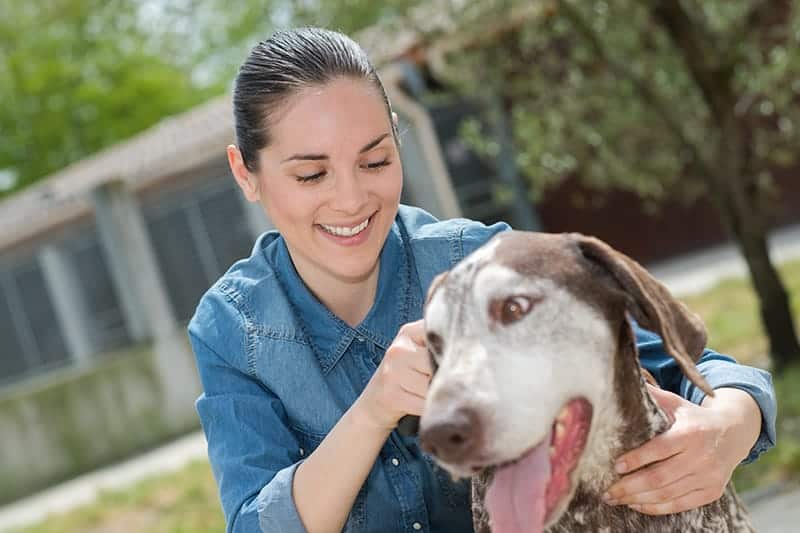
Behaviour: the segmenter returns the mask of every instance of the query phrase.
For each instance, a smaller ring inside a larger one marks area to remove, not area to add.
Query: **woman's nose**
[[[340,211],[350,214],[357,214],[361,212],[368,200],[367,190],[361,180],[361,178],[353,173],[339,174],[336,178],[335,183],[334,198],[332,202],[334,208]]]

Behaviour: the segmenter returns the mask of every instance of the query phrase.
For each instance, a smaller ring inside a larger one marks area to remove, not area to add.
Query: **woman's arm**
[[[406,414],[421,415],[431,374],[429,358],[424,346],[422,320],[403,326],[392,344],[387,350],[380,365],[361,395],[335,426],[318,447],[297,469],[293,485],[293,497],[303,524],[309,533],[336,532],[341,531],[360,488],[365,481],[384,443],[400,418]]]
[[[624,476],[608,489],[609,503],[627,504],[644,513],[653,514],[673,513],[701,506],[719,498],[738,464],[754,460],[759,454],[774,445],[776,403],[770,375],[765,371],[738,364],[732,359],[707,349],[698,363],[699,370],[715,390],[715,397],[708,397],[683,376],[673,359],[664,352],[661,339],[651,332],[635,327],[641,362],[655,377],[665,390],[650,388],[651,393],[658,403],[675,421],[669,430],[618,458],[618,472]]]
[[[280,531],[286,533],[341,531],[360,488],[366,479],[386,439],[404,414],[421,414],[430,377],[430,362],[424,347],[422,321],[402,327],[364,391],[317,448],[305,458],[295,437],[288,427],[288,419],[279,398],[261,384],[230,364],[190,328],[190,336],[204,390],[197,402],[197,408],[208,442],[209,458],[219,486],[228,532]]]
[[[359,490],[365,481],[392,429],[381,428],[370,423],[363,413],[361,404],[357,401],[338,422],[314,452],[297,468],[294,478],[292,492],[297,511],[308,533],[341,531],[346,521]]]
[[[700,407],[670,392],[650,386],[651,395],[674,421],[670,429],[636,449],[622,455],[617,462],[618,472],[624,476],[608,490],[608,503],[631,505],[634,509],[647,514],[668,514],[698,507],[716,500],[721,496],[734,470],[748,455],[760,432],[761,424],[761,411],[751,396],[742,390],[730,388],[715,389],[715,396],[706,398]]]

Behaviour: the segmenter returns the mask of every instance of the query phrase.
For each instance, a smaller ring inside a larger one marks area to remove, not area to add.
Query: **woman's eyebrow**
[[[329,156],[325,154],[295,154],[285,159],[280,163],[282,164],[290,161],[299,160],[308,160],[312,161],[325,160],[329,158]],[[372,149],[389,136],[389,133],[383,133],[360,149],[358,153],[364,153]]]
[[[389,133],[384,133],[375,139],[366,144],[358,153],[364,153],[370,150],[375,147],[384,139],[389,136]]]

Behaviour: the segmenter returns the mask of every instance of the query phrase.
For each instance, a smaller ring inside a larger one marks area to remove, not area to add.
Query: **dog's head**
[[[628,316],[662,336],[667,351],[674,357],[686,375],[705,390],[710,389],[694,365],[706,342],[703,324],[637,263],[598,240],[577,234],[506,232],[496,237],[432,283],[425,307],[426,341],[436,373],[429,389],[420,428],[421,445],[457,478],[494,468],[494,480],[485,500],[496,531],[538,532],[558,518],[567,506],[584,471],[608,460],[614,437],[628,413],[619,388],[641,390],[637,356]]]

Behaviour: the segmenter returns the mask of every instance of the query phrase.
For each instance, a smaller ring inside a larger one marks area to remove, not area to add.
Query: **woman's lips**
[[[320,232],[328,239],[340,245],[349,246],[356,246],[366,241],[371,233],[371,231],[374,221],[375,213],[366,219],[366,225],[359,232],[352,235],[342,235],[333,233],[320,224],[316,225]],[[355,228],[364,224],[363,222]]]

